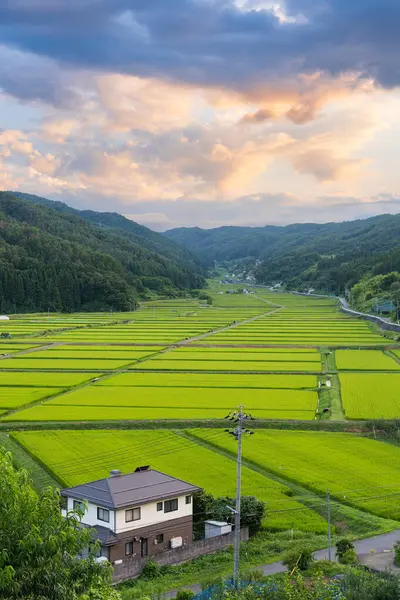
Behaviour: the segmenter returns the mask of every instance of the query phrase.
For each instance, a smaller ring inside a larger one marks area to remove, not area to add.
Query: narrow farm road
[[[400,540],[400,528],[391,532],[355,541],[354,544],[356,553],[359,557],[370,555],[368,563],[370,567],[374,568],[374,562],[373,558],[374,554],[379,554],[391,552],[395,543]],[[286,566],[280,561],[258,566],[256,570],[261,570],[264,575],[271,575],[279,573],[286,572]],[[313,553],[315,560],[328,560],[328,549],[323,549]],[[185,589],[190,589],[196,594],[200,593],[202,589],[199,583],[191,586],[185,586]],[[177,589],[169,591],[164,595],[165,599],[170,599],[175,598],[178,590]],[[334,546],[332,549],[332,557],[335,557],[336,549]],[[377,565],[379,564],[377,559]]]

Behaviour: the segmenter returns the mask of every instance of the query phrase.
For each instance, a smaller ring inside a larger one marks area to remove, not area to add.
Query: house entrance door
[[[141,556],[144,557],[148,556],[148,539],[146,538],[141,538]]]

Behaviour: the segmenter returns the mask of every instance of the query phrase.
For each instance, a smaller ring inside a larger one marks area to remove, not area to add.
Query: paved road
[[[388,533],[356,541],[354,544],[357,555],[362,556],[369,555],[368,565],[374,568],[373,554],[371,554],[371,549],[377,554],[391,551],[396,541],[400,540],[400,528]],[[281,561],[279,561],[257,567],[257,570],[261,570],[264,575],[270,575],[285,572],[286,568]],[[328,548],[314,552],[313,556],[317,560],[321,560],[328,559]],[[201,586],[197,584],[190,586],[186,586],[185,589],[190,589],[196,594],[201,593]],[[171,599],[176,596],[177,590],[172,590],[165,595],[165,599]],[[335,558],[336,548],[332,547],[332,557]]]

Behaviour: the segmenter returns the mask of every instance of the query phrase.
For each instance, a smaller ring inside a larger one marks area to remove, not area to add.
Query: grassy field
[[[335,353],[336,365],[339,370],[352,370],[361,371],[365,370],[369,371],[380,370],[400,370],[400,365],[394,359],[378,350],[337,350]]]
[[[175,433],[166,431],[111,431],[46,431],[42,432],[18,432],[10,435],[48,467],[53,474],[66,486],[70,486],[108,476],[110,470],[117,466],[124,472],[130,472],[142,464],[151,464],[153,468],[169,473],[198,485],[218,496],[234,494],[236,466],[235,462],[194,443]],[[243,468],[242,493],[256,496],[265,501],[268,507],[284,505],[288,509],[302,509],[283,513],[278,512],[266,517],[265,526],[277,529],[287,529],[294,528],[305,531],[326,531],[326,522],[312,510],[306,509],[297,501],[289,497],[289,488],[247,468]],[[218,430],[213,439],[218,439],[227,435]]]
[[[398,481],[398,472],[400,468],[400,448],[381,442],[342,433],[287,431],[270,430],[258,432],[244,441],[243,450],[243,457],[261,467],[284,478],[298,483],[323,495],[328,488],[335,499],[382,517],[400,520],[400,481]],[[215,433],[208,430],[193,430],[192,434],[217,446],[235,453],[237,442],[229,437],[215,437]]]
[[[400,419],[400,373],[341,373],[339,377],[340,381],[342,401],[346,417],[350,419]]]

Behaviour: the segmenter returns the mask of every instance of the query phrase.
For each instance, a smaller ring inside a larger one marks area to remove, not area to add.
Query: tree
[[[241,516],[240,521],[242,526],[248,526],[251,531],[254,531],[260,528],[266,511],[265,503],[259,500],[254,496],[241,496]],[[212,510],[214,519],[228,521],[232,518],[232,511],[226,506],[235,507],[235,499],[231,497],[222,497],[215,500]]]
[[[116,600],[120,595],[111,588],[111,565],[96,562],[97,542],[94,542],[93,531],[80,525],[79,512],[70,512],[65,519],[61,514],[59,490],[47,488],[40,497],[32,489],[26,470],[14,470],[11,454],[0,448],[0,598],[11,600]]]
[[[301,571],[307,570],[313,561],[313,557],[311,549],[307,547],[295,547],[286,551],[284,555],[282,560],[283,564],[287,567],[290,572],[297,568]]]

